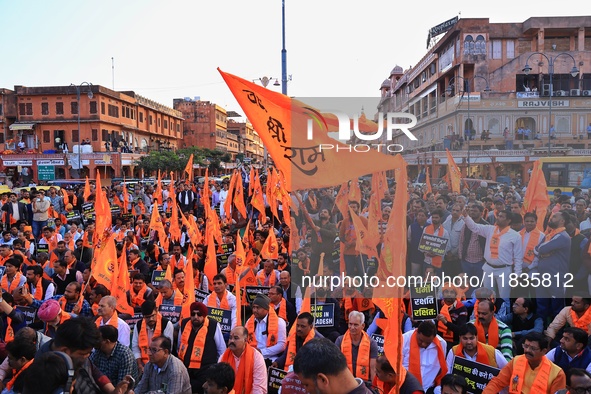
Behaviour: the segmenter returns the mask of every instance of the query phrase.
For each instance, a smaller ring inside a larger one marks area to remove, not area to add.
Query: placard
[[[161,270],[154,270],[152,274],[151,283],[154,287],[158,288],[159,285],[161,281],[165,278],[166,272],[167,271]]]
[[[378,348],[378,356],[383,356],[384,354],[384,336],[382,335],[376,334],[372,334],[371,337],[376,343]]]
[[[434,235],[426,234],[424,231],[419,244],[418,250],[425,253],[429,253],[434,254],[440,256],[444,256],[446,252],[447,243],[449,242],[449,239],[444,238]]]
[[[165,317],[173,323],[171,324],[176,324],[180,319],[180,315],[182,310],[182,306],[166,305],[162,305],[159,307],[159,311],[163,317]]]
[[[245,288],[246,290],[247,296],[247,300],[251,305],[258,293],[261,293],[267,295],[269,291],[270,287],[260,286],[246,286]]]
[[[27,306],[17,306],[16,308],[24,314],[25,319],[25,323],[28,327],[29,326],[34,323],[36,315],[37,309],[33,307]],[[6,267],[2,267],[0,268],[4,268]],[[0,277],[1,279],[1,274]]]
[[[468,393],[475,394],[481,394],[484,389],[492,378],[498,375],[500,371],[500,369],[476,362],[468,360],[464,358],[454,356],[453,371],[450,371],[450,373],[464,377],[468,385]]]
[[[281,387],[283,380],[287,374],[287,372],[283,370],[277,368],[269,367],[268,374],[268,394],[278,394],[278,392]]]
[[[412,319],[416,321],[419,320],[427,320],[436,319],[438,312],[438,306],[436,290],[429,283],[425,286],[420,287],[410,287],[410,293],[411,299]]]
[[[221,269],[225,268],[228,265],[227,260],[228,262],[228,258],[234,251],[234,244],[230,243],[225,243],[221,245],[222,251],[221,253],[217,253],[216,256],[219,262]]]
[[[334,312],[334,304],[330,303],[331,304],[321,304],[311,305],[311,313],[314,317],[314,326],[319,328],[324,327],[335,327]]]
[[[81,216],[80,211],[76,210],[72,210],[74,211],[67,212],[66,215],[66,220],[69,222],[75,220],[80,220],[81,218]]]
[[[46,243],[42,244],[38,244],[37,246],[37,250],[36,252],[37,254],[42,252],[47,253],[49,253],[49,245]]]
[[[111,214],[112,216],[116,216],[120,214],[121,212],[121,208],[119,206],[115,205],[111,205],[110,208]]]
[[[86,203],[82,203],[82,209],[83,215],[85,220],[94,220],[95,218],[95,210],[94,203],[90,202]]]
[[[210,293],[207,292],[199,289],[195,289],[195,301],[197,302],[201,302],[203,303],[205,299]]]
[[[132,333],[137,323],[138,322],[143,319],[143,316],[141,312],[135,312],[134,315],[123,319],[128,325],[129,326]]]
[[[208,316],[217,321],[220,326],[221,331],[224,333],[230,333],[231,329],[232,321],[232,311],[218,308],[208,307]]]

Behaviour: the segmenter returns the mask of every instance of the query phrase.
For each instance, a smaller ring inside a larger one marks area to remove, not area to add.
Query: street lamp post
[[[446,92],[449,95],[451,95],[453,87],[457,79],[463,80],[464,89],[461,90],[462,94],[467,92],[468,99],[467,114],[469,122],[469,128],[470,126],[469,135],[467,141],[467,177],[470,178],[470,142],[472,135],[473,122],[471,121],[470,114],[470,92],[471,94],[470,84],[474,82],[475,79],[479,78],[483,80],[486,84],[484,91],[486,92],[490,91],[487,79],[481,76],[475,76],[471,78],[465,78],[459,75],[451,78],[449,82],[449,86],[447,87]],[[465,137],[465,131],[462,127],[462,131]],[[464,124],[465,127],[465,121]]]
[[[287,74],[287,51],[285,45],[285,0],[282,0],[282,49],[281,53],[282,65],[282,94],[287,95],[287,81],[288,83]]]
[[[528,64],[531,57],[535,55],[540,55],[544,57],[548,62],[548,71],[550,83],[549,99],[548,100],[549,116],[548,125],[549,123],[548,136],[548,156],[552,155],[551,154],[551,142],[552,112],[553,83],[554,65],[557,58],[564,55],[564,56],[569,57],[573,60],[573,67],[570,73],[573,78],[577,76],[579,72],[578,68],[576,66],[576,61],[572,55],[568,53],[564,52],[557,55],[553,57],[540,52],[534,52],[528,56],[525,67],[522,70],[527,76],[531,70],[532,72],[532,67]]]
[[[83,82],[79,85],[73,84],[69,85],[75,87],[76,91],[77,103],[77,116],[78,138],[78,177],[81,178],[82,171],[81,158],[81,142],[80,144],[81,136],[80,126],[81,122],[81,107],[80,105],[81,89],[85,84],[88,90],[87,93],[88,98],[91,99],[93,98],[92,88],[92,84],[88,82]]]

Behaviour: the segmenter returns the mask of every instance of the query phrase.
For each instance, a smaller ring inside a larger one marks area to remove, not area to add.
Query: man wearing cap
[[[172,323],[166,318],[161,315],[154,301],[148,300],[142,304],[141,309],[143,319],[137,322],[133,333],[131,349],[133,351],[140,374],[143,373],[144,367],[149,360],[148,347],[153,337],[164,336],[173,341],[174,333],[174,328]]]
[[[73,282],[68,284],[63,295],[54,295],[51,299],[57,301],[62,309],[66,312],[77,315],[90,317],[93,316],[91,307],[87,300],[83,300],[82,306],[78,305],[80,298],[81,285],[77,282]],[[27,286],[23,287],[22,295],[27,305],[31,306],[34,308],[39,309],[44,302],[44,301],[35,299],[28,290]]]
[[[248,343],[257,348],[263,356],[267,365],[269,365],[277,359],[285,349],[286,345],[286,322],[278,317],[273,308],[270,308],[270,301],[269,297],[263,294],[259,293],[253,302],[252,307],[253,315],[250,317],[245,326],[249,334]]]
[[[128,347],[130,346],[130,327],[125,321],[118,317],[116,309],[117,301],[115,297],[111,296],[106,296],[101,298],[98,309],[96,322],[97,328],[106,325],[110,325],[118,329],[118,339],[121,344]]]
[[[238,326],[231,330],[228,343],[228,347],[218,361],[227,363],[233,368],[236,376],[234,387],[234,393],[267,394],[267,368],[262,354],[252,346],[248,344],[248,338],[249,334],[246,328],[242,326]]]
[[[53,338],[58,327],[65,321],[70,319],[71,315],[68,313],[62,310],[59,303],[55,300],[51,299],[43,303],[37,312],[37,316],[41,321],[45,323],[45,328],[43,332],[46,336]]]
[[[178,355],[180,359],[188,369],[192,387],[194,392],[200,391],[205,381],[205,372],[209,366],[215,364],[226,349],[225,343],[220,326],[217,321],[209,317],[207,307],[202,302],[195,302],[190,305],[190,317],[186,318],[181,321],[178,339]]]

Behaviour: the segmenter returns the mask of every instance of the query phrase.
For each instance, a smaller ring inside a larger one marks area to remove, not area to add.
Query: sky
[[[281,0],[102,0],[97,2],[61,0],[0,0],[1,27],[0,88],[12,89],[15,85],[34,86],[49,86],[91,83],[121,90],[130,90],[172,108],[174,98],[195,97],[216,103],[229,110],[242,113],[216,68],[259,83],[262,77],[274,78],[268,87],[281,92],[281,87],[272,86],[276,78],[281,79]],[[428,29],[455,16],[462,18],[488,18],[493,22],[522,22],[532,16],[591,15],[591,3],[579,2],[575,9],[547,0],[533,2],[504,0],[488,1],[460,0],[447,2],[428,0],[418,2],[375,0],[356,2],[349,0],[285,0],[286,22],[287,74],[292,78],[288,85],[288,95],[299,97],[377,97],[382,82],[396,65],[407,68],[418,63],[425,54]]]

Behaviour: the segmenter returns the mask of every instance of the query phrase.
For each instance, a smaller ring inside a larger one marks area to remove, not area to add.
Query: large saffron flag
[[[278,246],[277,239],[274,231],[272,226],[260,252],[263,259],[278,259]]]
[[[266,218],[264,197],[258,171],[257,170],[253,181],[251,178],[251,184],[253,184],[253,188],[251,202],[252,207],[256,209],[260,214],[259,218],[263,224],[266,222]]]
[[[190,182],[194,181],[193,180],[193,164],[194,156],[195,155],[191,154],[184,170],[184,171],[187,175],[187,180]],[[208,186],[208,184],[205,185]]]
[[[116,249],[114,239],[116,234],[112,233],[109,237],[101,242],[101,247],[94,250],[95,256],[94,263],[92,270],[93,277],[96,279],[97,283],[104,285],[107,289],[111,290],[116,283],[116,276],[118,269],[118,262]]]
[[[346,216],[348,211],[348,206],[349,186],[348,182],[344,182],[341,186],[339,190],[335,199],[335,204],[343,216]]]
[[[207,240],[207,249],[205,262],[204,269],[204,273],[208,280],[210,288],[213,288],[213,278],[218,272],[216,250],[215,243],[214,239],[213,232],[208,232]]]
[[[190,317],[190,306],[195,300],[195,277],[193,267],[193,251],[191,246],[189,246],[189,250],[187,254],[187,264],[185,268],[185,281],[186,279],[184,290],[185,288],[185,299],[183,303],[182,311],[181,316],[184,318]]]
[[[120,257],[118,262],[117,275],[116,273],[117,279],[114,285],[111,289],[111,294],[115,297],[117,301],[117,305],[116,309],[121,313],[129,314],[133,316],[134,310],[129,304],[127,298],[127,291],[129,291],[130,285],[130,280],[128,268],[126,258],[126,254],[127,253],[123,252]],[[110,242],[113,243],[112,239]]]
[[[246,208],[244,200],[244,193],[242,177],[239,171],[235,171],[236,178],[234,190],[233,203],[235,207],[242,216],[244,218],[248,217],[247,216]]]
[[[86,176],[85,185],[84,190],[83,197],[86,203],[88,200],[88,198],[91,194],[90,185],[88,176]]]
[[[227,197],[223,205],[224,210],[225,218],[229,220],[232,216],[232,197],[234,193],[236,185],[237,178],[237,174],[235,170],[231,177],[228,190],[227,193]],[[224,219],[223,217],[222,220]]]
[[[363,223],[359,216],[349,207],[350,215],[353,224],[356,235],[356,250],[362,254],[366,254],[370,257],[378,257],[376,246],[379,239],[369,237],[367,228]]]
[[[165,251],[169,250],[169,240],[164,228],[158,208],[158,203],[154,202],[151,215],[150,228],[158,233],[158,236],[160,244],[164,249]]]
[[[451,184],[451,191],[457,193],[461,193],[461,172],[454,160],[454,159],[450,151],[446,149],[447,154],[448,168],[449,179]]]
[[[326,187],[341,184],[345,181],[378,171],[390,170],[396,168],[398,164],[394,157],[371,149],[366,152],[356,152],[350,146],[333,139],[328,135],[330,128],[324,116],[313,108],[279,93],[272,91],[241,78],[218,70],[262,140],[278,170],[284,173],[288,191],[301,189]]]
[[[536,161],[533,168],[527,188],[522,209],[522,213],[535,212],[538,217],[537,228],[541,231],[543,231],[543,225],[550,202],[548,194],[547,185],[540,162]]]

